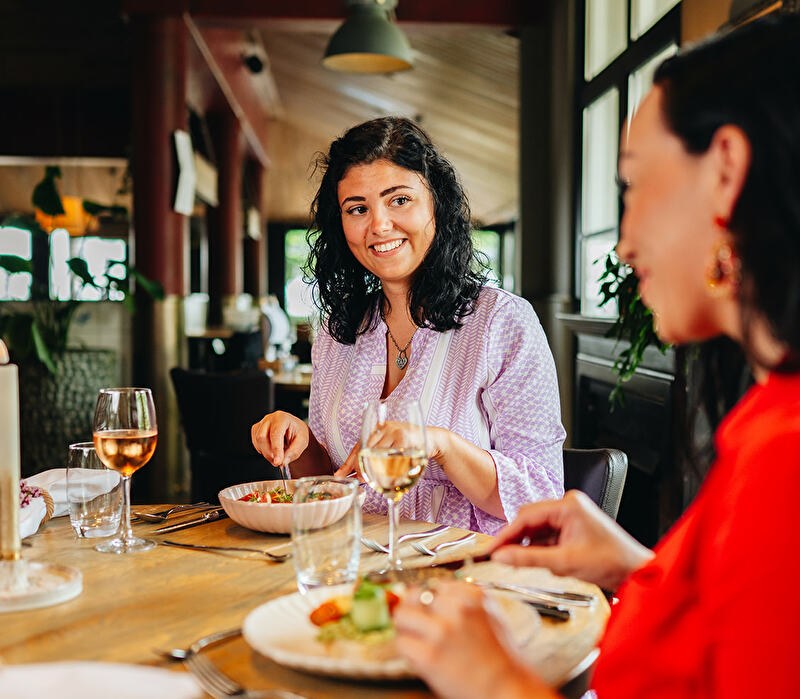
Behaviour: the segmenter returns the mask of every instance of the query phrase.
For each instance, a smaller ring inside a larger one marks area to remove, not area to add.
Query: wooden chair
[[[616,449],[604,448],[600,449],[563,449],[565,490],[574,489],[583,491],[611,517],[616,520],[627,472],[628,462],[626,453]]]
[[[169,371],[176,394],[187,446],[191,455],[192,499],[216,502],[220,490],[231,485],[253,481],[279,479],[280,471],[264,459],[253,447],[251,441],[251,426],[274,409],[274,390],[271,377],[267,372],[255,370],[215,373],[196,371],[176,367]]]

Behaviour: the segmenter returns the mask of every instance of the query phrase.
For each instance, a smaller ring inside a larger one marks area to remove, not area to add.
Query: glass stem
[[[121,537],[123,541],[129,541],[134,539],[130,519],[130,476],[123,476],[123,500],[122,519],[120,529]]]
[[[393,500],[388,500],[389,529],[389,542],[388,569],[400,569],[400,560],[397,552],[398,548],[397,540],[398,534],[398,503]]]

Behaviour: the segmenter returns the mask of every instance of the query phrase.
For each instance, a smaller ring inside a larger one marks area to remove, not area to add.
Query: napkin
[[[196,699],[205,696],[190,675],[154,667],[100,662],[60,662],[48,663],[0,666],[0,696],[18,699],[40,699],[44,697],[57,697],[61,699],[140,699],[144,697],[168,697],[172,699]]]
[[[53,517],[67,515],[69,511],[67,493],[66,468],[57,468],[45,471],[22,480],[24,485],[35,490],[31,497],[21,499],[20,524],[20,537],[24,539],[37,531],[46,517],[47,504],[41,493],[35,494],[36,488],[47,492],[53,501]],[[92,497],[108,492],[118,485],[120,477],[118,473],[104,469],[83,469],[77,468],[71,470],[70,478],[76,481],[82,482],[85,494]]]

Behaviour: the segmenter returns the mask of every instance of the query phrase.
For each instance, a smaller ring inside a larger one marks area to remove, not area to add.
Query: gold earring
[[[713,260],[706,273],[706,285],[713,296],[721,296],[725,293],[726,285],[737,288],[740,281],[740,262],[729,242],[722,240],[717,243],[714,250]]]

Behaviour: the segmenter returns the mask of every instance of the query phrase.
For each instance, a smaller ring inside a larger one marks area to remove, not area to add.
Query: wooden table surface
[[[250,554],[222,554],[161,547],[143,553],[124,555],[101,554],[92,548],[96,540],[75,538],[66,516],[49,521],[22,551],[26,560],[41,560],[73,566],[83,572],[83,593],[69,602],[41,609],[0,615],[0,661],[10,664],[67,660],[112,661],[170,667],[182,672],[182,665],[165,662],[152,652],[156,648],[184,647],[200,637],[218,630],[239,627],[249,612],[272,598],[296,592],[294,569],[291,560],[277,565]],[[412,699],[432,696],[421,682],[351,682],[300,673],[280,666],[254,652],[240,636],[204,652],[228,674],[249,689],[283,688],[292,690],[313,699],[334,697]],[[596,587],[570,579],[568,588],[598,593],[598,601],[591,609],[577,608],[569,622],[553,622],[546,619],[532,644],[532,660],[546,680],[557,686],[568,680],[591,654],[608,618],[608,606]],[[170,539],[190,543],[254,546],[270,549],[290,548],[289,536],[261,534],[238,526],[230,518],[166,535]],[[364,536],[385,541],[389,532],[386,517],[364,515]],[[474,544],[456,547],[442,561],[484,549],[491,538],[480,534]],[[564,583],[540,568],[524,571],[532,583]],[[362,550],[362,571],[380,567],[386,556]],[[400,552],[407,566],[431,563],[404,544]],[[135,533],[147,536],[158,524],[135,524]],[[401,531],[415,531],[424,527],[418,522],[403,521]],[[455,529],[437,539],[456,538],[465,532]],[[157,505],[140,508],[158,510]]]

